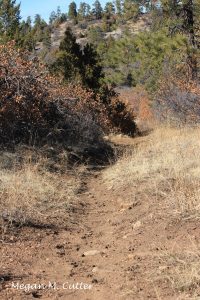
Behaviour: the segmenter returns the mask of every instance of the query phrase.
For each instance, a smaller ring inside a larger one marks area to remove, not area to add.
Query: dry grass
[[[155,286],[159,286],[159,281],[164,282],[162,281],[168,282],[173,290],[175,295],[177,295],[177,300],[187,300],[185,299],[195,300],[200,299],[200,259],[199,250],[195,249],[197,250],[186,253],[166,253],[158,257],[158,259],[154,258],[154,263],[157,264],[159,259],[159,267],[155,268],[153,274],[149,273],[149,281]]]
[[[77,192],[80,187],[80,182],[78,178],[69,175],[50,172],[44,167],[48,162],[42,160],[35,163],[27,162],[19,166],[19,162],[15,164],[11,163],[11,168],[4,169],[1,162],[0,175],[0,230],[4,236],[8,229],[14,226],[21,226],[25,225],[36,226],[64,226],[67,224],[68,218],[67,212],[71,203],[76,199]]]
[[[173,224],[174,231],[178,230],[180,224],[191,224],[185,220],[192,219],[192,223],[198,224],[198,220],[200,217],[200,128],[188,128],[174,129],[169,127],[158,129],[148,136],[132,140],[132,153],[125,153],[116,164],[105,170],[103,174],[103,179],[108,188],[113,190],[117,195],[122,193],[129,196],[131,191],[131,199],[138,195],[141,201],[148,201],[148,209],[154,216],[158,223],[164,220],[169,224]],[[200,248],[194,240],[188,240],[188,248],[183,247],[183,242],[179,239],[175,247],[171,244],[164,250],[157,253],[152,253],[152,257],[150,257],[151,265],[146,271],[146,275],[152,286],[159,292],[161,286],[165,286],[168,291],[170,290],[175,295],[177,300],[193,299],[200,299]]]
[[[155,193],[158,199],[165,199],[166,206],[169,206],[173,213],[180,214],[186,218],[200,217],[200,128],[185,128],[181,129],[163,128],[156,130],[150,135],[145,138],[145,143],[143,138],[142,143],[137,143],[133,150],[131,155],[125,153],[123,157],[113,166],[106,170],[103,175],[104,180],[107,186],[116,190],[127,189],[139,186],[144,183],[149,192]]]

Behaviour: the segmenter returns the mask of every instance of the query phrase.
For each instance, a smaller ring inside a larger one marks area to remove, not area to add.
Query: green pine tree
[[[103,69],[100,62],[100,58],[93,46],[91,44],[87,44],[84,48],[83,50],[82,61],[82,68],[81,72],[82,82],[86,87],[88,87],[93,90],[96,91],[101,87],[102,81],[104,77]]]
[[[64,38],[60,45],[59,50],[56,56],[56,60],[51,67],[51,71],[58,74],[62,75],[65,81],[81,82],[85,87],[92,89],[95,91],[97,91],[101,84],[102,79],[104,76],[100,62],[99,56],[93,46],[88,44],[84,47],[81,52],[80,46],[76,41],[76,39],[72,32],[71,28],[67,27]]]
[[[68,15],[69,19],[75,21],[77,20],[77,7],[75,2],[71,2],[69,6]]]
[[[79,7],[78,14],[79,20],[84,20],[86,18],[87,14],[87,3],[83,2],[81,2]]]
[[[21,20],[20,13],[20,4],[16,4],[16,0],[0,0],[0,35],[3,39],[8,40],[15,39],[18,34],[19,34],[20,24],[20,18]]]
[[[80,46],[76,43],[76,39],[72,32],[71,28],[69,27],[65,30],[65,34],[64,38],[61,42],[60,45],[59,50],[56,56],[56,60],[52,66],[51,67],[52,72],[58,73],[61,74],[66,81],[77,80],[81,81],[80,80],[81,57],[81,53]]]
[[[94,7],[92,11],[92,12],[96,19],[100,19],[102,18],[102,14],[103,10],[101,5],[99,1],[97,0],[93,3],[93,7]]]

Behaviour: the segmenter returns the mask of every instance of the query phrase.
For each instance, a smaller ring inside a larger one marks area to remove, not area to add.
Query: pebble
[[[99,268],[98,267],[94,267],[92,270],[93,273],[95,273],[99,271]]]
[[[91,250],[87,251],[83,253],[85,257],[86,256],[91,256],[95,255],[100,254],[100,251],[98,250]]]
[[[138,228],[142,225],[141,221],[137,221],[137,222],[133,224],[132,228],[134,229]]]

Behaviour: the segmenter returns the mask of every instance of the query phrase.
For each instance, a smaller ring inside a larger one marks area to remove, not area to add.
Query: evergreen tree
[[[34,21],[33,32],[34,38],[36,42],[43,42],[44,40],[49,42],[50,38],[50,29],[47,23],[43,20],[39,14],[36,14],[35,17]]]
[[[86,18],[87,12],[87,3],[83,2],[81,2],[80,5],[78,12],[79,19],[83,20],[84,19]]]
[[[36,28],[40,28],[41,24],[42,24],[42,19],[40,15],[38,14],[36,14],[34,20],[34,27]]]
[[[133,20],[137,18],[139,14],[139,5],[136,1],[132,0],[124,0],[123,12],[124,14],[125,19],[128,20],[132,19]]]
[[[82,72],[81,70],[82,83],[87,87],[95,91],[99,91],[98,90],[101,86],[103,77],[104,77],[103,71],[102,67],[100,63],[100,59],[96,51],[92,45],[88,44],[84,47],[83,51],[82,60]]]
[[[68,15],[70,20],[76,20],[77,16],[77,7],[75,2],[71,2],[69,6],[69,8]]]
[[[58,53],[57,54],[55,63],[51,66],[51,70],[54,72],[62,74],[63,78],[68,81],[74,79],[79,80],[80,78],[81,55],[80,45],[76,43],[76,39],[72,32],[71,28],[69,27],[65,30],[65,35],[63,40],[61,41]]]
[[[56,12],[54,11],[52,11],[49,18],[49,24],[52,25],[55,21],[57,18]]]
[[[100,60],[98,55],[93,46],[88,44],[84,47],[81,52],[80,45],[76,42],[76,38],[73,34],[71,28],[67,28],[65,34],[64,38],[60,45],[59,50],[56,56],[56,60],[51,67],[52,72],[56,73],[61,74],[66,81],[77,81],[81,82],[84,86],[93,89],[95,92],[100,87],[103,76],[102,67],[99,62]]]
[[[60,23],[66,22],[67,20],[67,14],[63,13],[62,12],[60,19]]]
[[[124,34],[122,38],[117,40],[113,40],[109,46],[108,44],[105,51],[100,55],[104,57],[104,64],[106,75],[106,82],[110,84],[125,85],[129,85],[133,86],[138,84],[143,85],[150,91],[155,91],[158,87],[158,83],[166,68],[169,70],[174,70],[178,65],[182,64],[187,48],[186,42],[184,36],[178,33],[172,37],[168,35],[166,28],[163,28],[154,32],[151,31],[147,32],[141,32],[135,36],[133,36],[129,33]]]
[[[35,43],[32,26],[32,21],[30,16],[28,16],[26,21],[22,21],[20,25],[20,32],[17,43],[21,47],[27,49],[30,51],[32,51],[35,47]]]
[[[190,69],[191,78],[195,79],[198,75],[198,68],[197,53],[199,53],[200,44],[198,38],[199,38],[200,16],[200,0],[185,0],[181,1],[177,0],[172,1],[170,0],[162,0],[162,5],[163,17],[168,20],[169,27],[169,31],[171,35],[175,34],[178,32],[180,32],[186,36],[188,41],[187,58],[187,63]]]
[[[99,1],[97,0],[96,0],[93,5],[94,6],[94,10],[93,8],[92,12],[96,19],[100,19],[102,18],[102,14],[103,10],[101,5]]]
[[[61,14],[61,9],[59,5],[57,8],[56,15],[58,19],[60,19],[62,12]]]
[[[9,40],[10,39],[15,39],[17,34],[19,34],[20,20],[21,19],[20,14],[20,4],[16,4],[16,0],[0,0],[0,35],[4,38]]]
[[[115,0],[116,12],[118,16],[121,16],[122,12],[122,1],[120,0]]]
[[[26,22],[26,23],[28,27],[28,28],[32,28],[32,20],[30,16],[28,16]]]
[[[111,2],[107,2],[104,9],[104,13],[108,19],[112,17],[111,16],[115,14],[115,8],[113,3]]]
[[[87,4],[86,7],[86,16],[89,17],[91,13],[91,8],[89,4]]]
[[[60,24],[66,21],[67,21],[67,14],[61,12],[60,6],[58,6],[57,9],[56,13],[55,11],[52,11],[49,18],[49,23],[50,25],[54,25],[55,27]]]
[[[97,26],[91,26],[88,30],[87,37],[90,43],[97,47],[102,41],[103,43],[104,38],[104,34],[101,27]]]

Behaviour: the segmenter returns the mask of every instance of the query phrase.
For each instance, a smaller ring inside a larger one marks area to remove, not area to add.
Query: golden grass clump
[[[156,130],[150,135],[141,140],[143,142],[133,143],[133,150],[131,154],[124,154],[115,165],[106,170],[103,175],[104,180],[107,186],[117,191],[128,189],[132,187],[138,187],[144,182],[147,189],[157,194],[157,198],[161,197],[165,199],[168,206],[172,208],[175,213],[182,214],[188,218],[195,216],[200,216],[200,128],[183,128],[179,129],[167,128],[162,128]]]
[[[65,226],[67,221],[67,211],[73,200],[75,200],[77,191],[79,187],[79,181],[75,177],[69,176],[66,174],[51,173],[43,168],[43,169],[40,168],[40,164],[36,164],[27,163],[18,168],[5,169],[1,168],[0,171],[0,217],[2,233],[14,225],[17,226],[27,225],[40,226],[55,226],[60,225]]]

